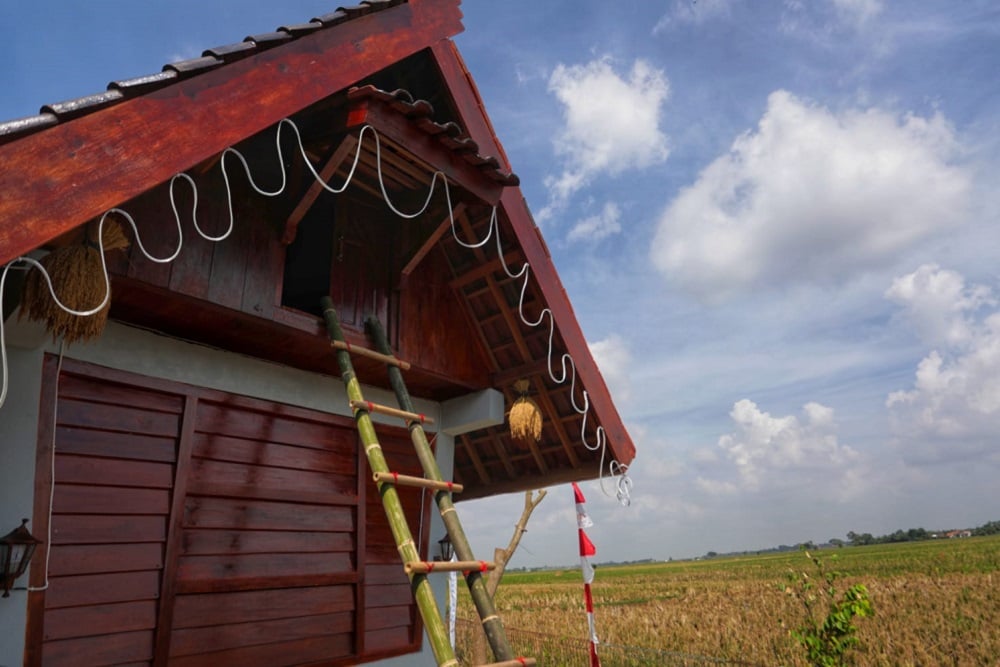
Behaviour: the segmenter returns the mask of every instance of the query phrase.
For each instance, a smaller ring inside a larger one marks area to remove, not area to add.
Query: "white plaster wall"
[[[347,416],[351,415],[345,389],[340,378],[321,375],[177,340],[163,335],[110,322],[101,339],[95,343],[73,345],[65,353],[66,357],[150,376]],[[0,410],[0,535],[18,526],[22,517],[32,517],[39,401],[41,388],[41,368],[44,351],[58,353],[58,347],[37,337],[26,336],[29,349],[8,346],[10,389],[6,402]],[[0,602],[0,667],[14,667],[22,664],[27,592],[11,591],[11,597]],[[426,639],[421,652],[374,663],[388,667],[430,667],[436,664]],[[444,477],[451,478],[453,468],[453,438],[440,433],[437,439],[438,460]],[[395,397],[390,392],[367,386],[363,388],[366,399],[395,406]],[[441,422],[441,407],[438,403],[414,399],[415,409]],[[432,545],[443,536],[444,530],[439,516],[432,511]],[[435,581],[435,589],[443,611],[446,580]],[[399,420],[373,415],[375,421],[399,426]],[[29,579],[26,575],[17,583],[23,587]],[[17,339],[17,324],[8,322],[15,329],[13,338]]]
[[[32,518],[38,415],[41,385],[42,350],[10,347],[8,351],[8,365],[10,384],[7,398],[0,410],[0,536],[20,525],[22,518]],[[0,601],[0,667],[14,667],[22,664],[26,615],[27,592],[23,590],[12,590],[9,597]],[[28,574],[14,584],[22,588],[28,584]],[[35,534],[31,523],[27,527]],[[46,536],[36,534],[42,540]]]

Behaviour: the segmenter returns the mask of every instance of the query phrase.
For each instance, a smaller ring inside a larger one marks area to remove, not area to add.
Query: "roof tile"
[[[218,58],[211,56],[203,56],[197,58],[171,63],[164,66],[164,71],[172,70],[175,71],[183,78],[200,74],[223,65],[224,61]]]
[[[228,63],[236,61],[253,54],[257,49],[256,43],[244,40],[244,41],[204,50],[202,57],[212,57],[220,59],[224,62]]]
[[[168,70],[149,75],[124,80],[114,81],[108,84],[108,89],[120,90],[127,97],[133,97],[147,93],[172,83],[178,79],[178,75],[176,71]]]
[[[6,143],[20,137],[52,126],[58,123],[58,119],[53,113],[44,113],[33,116],[26,117],[0,123],[0,144]]]
[[[124,95],[119,90],[109,90],[102,93],[82,97],[71,100],[43,106],[41,112],[53,114],[62,122],[103,108],[123,99]]]
[[[265,50],[282,44],[293,39],[292,33],[281,31],[271,32],[248,36],[243,40],[254,42],[257,46],[258,50]]]

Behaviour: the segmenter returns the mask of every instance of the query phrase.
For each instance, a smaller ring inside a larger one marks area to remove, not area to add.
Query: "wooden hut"
[[[138,665],[431,664],[407,582],[366,463],[320,313],[320,297],[331,295],[350,344],[370,347],[362,318],[374,314],[384,325],[395,354],[412,364],[405,380],[421,411],[436,418],[432,433],[440,465],[466,488],[459,501],[607,475],[610,461],[629,464],[635,453],[468,71],[451,37],[463,30],[458,0],[372,1],[218,48],[149,76],[111,83],[105,93],[44,107],[37,116],[0,123],[0,266],[12,262],[4,296],[9,391],[0,412],[0,516],[14,527],[23,515],[41,540],[23,589],[0,603],[0,665]],[[99,339],[62,348],[39,326],[17,318],[23,258],[83,243],[107,212],[132,241],[128,250],[106,253],[112,291],[109,322]],[[528,380],[544,424],[540,440],[513,441],[504,420],[518,380]],[[398,471],[420,474],[405,428],[387,421],[379,426],[380,442]],[[404,492],[412,530],[425,553],[441,533],[419,491]],[[367,395],[391,404],[384,365],[359,359],[354,363]],[[122,210],[135,222],[142,249]]]

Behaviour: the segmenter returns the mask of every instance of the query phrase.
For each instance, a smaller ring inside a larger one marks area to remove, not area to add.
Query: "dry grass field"
[[[804,613],[801,603],[783,589],[792,571],[817,574],[814,564],[801,552],[782,553],[619,567],[599,567],[593,587],[598,635],[609,651],[604,664],[701,664],[713,661],[754,665],[805,665],[801,649],[789,635],[789,629],[800,624]],[[988,537],[853,547],[815,552],[829,568],[842,572],[841,589],[858,582],[867,586],[876,616],[857,621],[861,645],[852,655],[853,665],[1000,665],[1000,536]],[[507,574],[497,596],[497,607],[513,636],[520,630],[582,640],[587,634],[579,569]],[[649,655],[691,655],[691,660],[655,662]],[[466,593],[460,603],[459,616],[476,618]],[[629,651],[621,646],[655,649],[661,654],[632,651],[644,658],[626,659]]]

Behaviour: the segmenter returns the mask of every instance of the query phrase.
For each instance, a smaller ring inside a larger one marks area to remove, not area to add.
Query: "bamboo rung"
[[[408,486],[417,487],[441,491],[448,491],[457,493],[461,493],[464,489],[463,485],[448,481],[442,481],[434,480],[391,472],[377,472],[373,474],[373,478],[376,483],[388,482],[400,486]]]
[[[331,346],[339,350],[344,350],[356,355],[362,356],[401,368],[403,370],[409,370],[411,366],[410,363],[399,359],[393,356],[383,354],[373,350],[363,347],[355,346],[343,341],[337,340],[331,340]]]
[[[483,665],[483,667],[534,667],[536,664],[536,658],[522,658],[524,657],[510,660]]]
[[[407,574],[421,573],[425,574],[435,572],[462,572],[475,571],[484,572],[490,570],[494,570],[496,566],[495,562],[477,561],[436,561],[430,562],[418,561],[404,563],[404,568]]]
[[[422,424],[433,424],[434,420],[426,415],[418,413],[410,412],[366,401],[358,400],[350,400],[350,408],[357,410],[365,410],[371,413],[379,413],[400,418],[408,422],[416,422]]]

